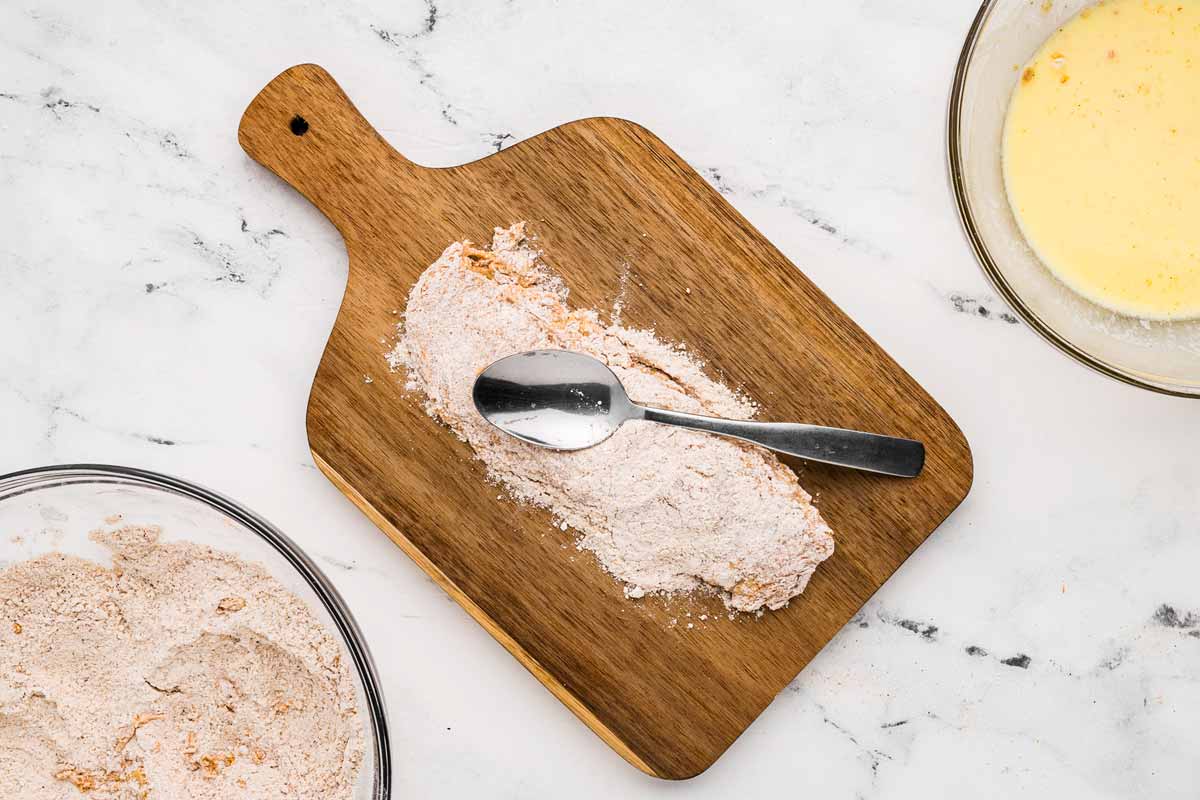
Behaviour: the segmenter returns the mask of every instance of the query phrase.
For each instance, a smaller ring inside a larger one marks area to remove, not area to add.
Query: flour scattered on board
[[[612,325],[620,325],[622,321],[622,316],[627,299],[631,273],[631,265],[627,262],[622,262],[619,280],[619,288],[618,293],[613,303],[611,315],[611,321]]]
[[[697,590],[717,591],[731,610],[753,612],[783,607],[804,589],[815,568],[834,551],[831,531],[792,472],[767,451],[724,438],[640,421],[628,422],[600,446],[569,453],[544,450],[504,435],[487,424],[474,409],[470,391],[477,373],[500,357],[535,349],[568,349],[598,357],[615,372],[635,401],[691,413],[746,419],[755,415],[754,403],[704,374],[703,364],[681,348],[660,341],[653,332],[622,327],[623,289],[607,325],[593,309],[568,309],[568,288],[543,262],[521,222],[506,229],[497,228],[490,249],[456,241],[421,275],[409,296],[388,361],[390,368],[406,372],[406,388],[423,394],[426,411],[468,442],[492,479],[502,484],[513,499],[549,509],[561,530],[574,529],[578,548],[591,551],[607,571],[625,583],[625,596],[632,599]],[[628,268],[622,275],[622,287],[630,280]]]

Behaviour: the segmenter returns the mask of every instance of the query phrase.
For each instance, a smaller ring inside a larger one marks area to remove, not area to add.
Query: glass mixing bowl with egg
[[[1154,391],[1200,398],[1200,246],[1200,221],[1200,173],[1200,2],[1185,0],[1169,4],[1107,0],[1101,3],[1072,0],[986,0],[970,28],[954,76],[948,115],[948,155],[951,186],[967,240],[994,286],[1034,330],[1077,360],[1111,377]]]

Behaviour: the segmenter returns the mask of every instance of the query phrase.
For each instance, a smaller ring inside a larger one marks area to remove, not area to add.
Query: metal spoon
[[[567,451],[588,448],[608,439],[627,420],[647,420],[732,437],[803,459],[900,477],[914,477],[922,471],[925,455],[924,446],[917,441],[836,428],[790,423],[775,423],[720,419],[637,405],[630,400],[617,376],[602,362],[584,354],[560,350],[538,350],[508,356],[490,365],[477,377],[473,389],[474,406],[488,422],[516,438],[547,448]]]

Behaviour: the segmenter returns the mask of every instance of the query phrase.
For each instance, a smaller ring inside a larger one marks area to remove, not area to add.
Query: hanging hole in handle
[[[297,114],[289,121],[289,128],[294,135],[299,136],[305,135],[309,129],[309,123],[301,116]]]

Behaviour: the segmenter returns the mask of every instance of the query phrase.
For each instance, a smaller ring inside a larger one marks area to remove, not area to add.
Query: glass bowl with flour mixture
[[[1096,174],[1115,178],[1099,187],[1057,181],[1049,199],[1058,204],[1039,220],[1014,215],[1005,176],[1006,122],[1014,92],[1033,89],[1058,91],[1064,102],[1046,101],[1041,122],[1053,123],[1055,114],[1069,115],[1074,108],[1095,115],[1101,126],[1114,96],[1109,86],[1121,68],[1131,71],[1146,52],[1134,52],[1132,41],[1114,23],[1128,19],[1130,25],[1144,25],[1146,21],[1112,14],[1126,9],[1115,0],[1098,7],[1094,0],[985,0],[971,26],[956,69],[949,103],[947,143],[951,186],[967,240],[994,287],[1030,327],[1073,358],[1106,375],[1140,387],[1179,396],[1200,397],[1200,320],[1116,308],[1063,268],[1061,247],[1032,247],[1031,240],[1053,245],[1050,234],[1069,233],[1072,223],[1086,234],[1088,219],[1079,217],[1080,210],[1097,210],[1088,240],[1076,240],[1076,252],[1092,252],[1097,269],[1112,254],[1115,232],[1130,224],[1129,247],[1162,241],[1132,215],[1104,214],[1129,204],[1135,191],[1148,189],[1149,178],[1136,185],[1136,176],[1170,172],[1168,156],[1195,133],[1189,125],[1160,125],[1163,148],[1149,154],[1144,170],[1119,158],[1107,164],[1097,159]],[[1162,86],[1140,78],[1130,83],[1128,100],[1151,107],[1161,88],[1191,91],[1178,82]],[[1090,158],[1074,134],[1059,137],[1046,152],[1067,147],[1066,158],[1053,158],[1049,164],[1058,171],[1072,158]],[[1060,31],[1081,16],[1088,25],[1109,25],[1103,44],[1084,30]],[[1180,53],[1166,53],[1151,65],[1165,76]],[[1185,7],[1173,2],[1165,12],[1200,15],[1200,5],[1190,0]],[[1120,184],[1123,175],[1134,180],[1127,193]],[[1049,171],[1038,169],[1035,176],[1049,181]],[[1066,132],[1070,125],[1050,125]],[[1153,107],[1145,120],[1155,120]],[[1120,137],[1101,145],[1122,143]],[[1176,25],[1195,24],[1181,18]]]
[[[364,638],[336,589],[297,545],[263,519],[225,497],[176,478],[124,467],[80,465],[33,469],[0,477],[0,640],[13,663],[0,665],[0,718],[18,740],[39,743],[0,751],[0,796],[14,780],[27,796],[64,797],[93,792],[100,796],[133,797],[166,781],[182,796],[315,796],[377,800],[390,797],[391,776],[388,726],[378,678]],[[116,719],[115,728],[97,720]]]

